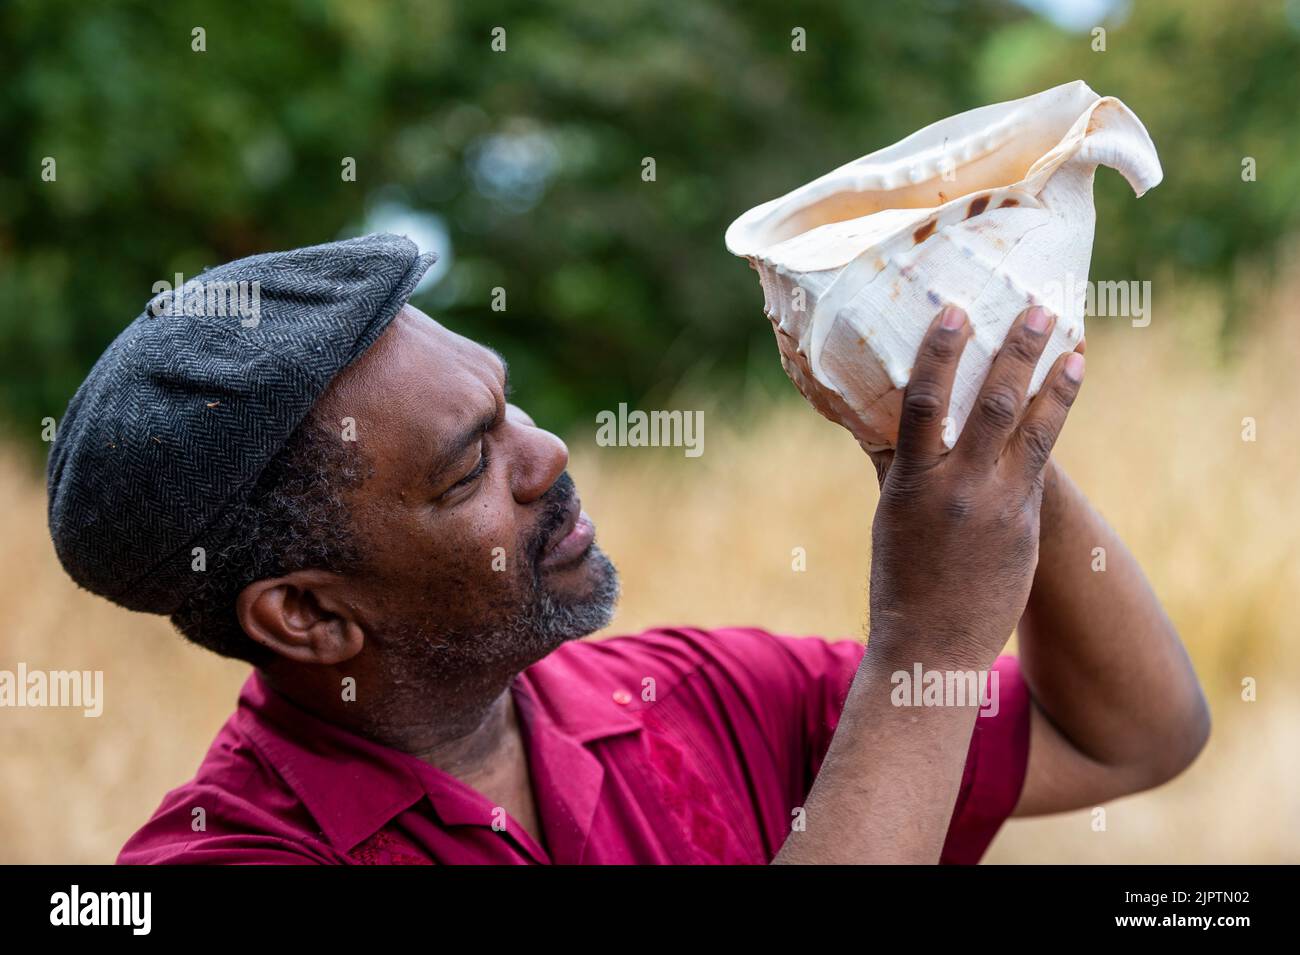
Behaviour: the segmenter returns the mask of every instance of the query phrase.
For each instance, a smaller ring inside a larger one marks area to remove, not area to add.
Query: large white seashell
[[[1101,98],[1080,80],[1018,100],[978,108],[929,125],[896,144],[845,165],[785,195],[748,211],[729,226],[724,240],[731,253],[748,258],[762,280],[766,313],[773,323],[784,369],[807,399],[825,416],[845,426],[868,451],[891,447],[896,440],[902,396],[921,338],[943,304],[964,307],[975,330],[958,367],[945,440],[950,447],[964,424],[993,358],[1018,313],[1032,304],[1045,305],[1059,318],[1032,380],[1032,395],[1058,356],[1075,348],[1084,333],[1083,313],[1095,218],[1091,186],[1097,164],[1116,168],[1140,197],[1163,178],[1153,143],[1139,119],[1117,98]]]

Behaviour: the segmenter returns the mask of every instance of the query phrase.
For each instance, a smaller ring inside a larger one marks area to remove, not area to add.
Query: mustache
[[[536,528],[527,545],[526,552],[532,565],[539,563],[546,545],[567,520],[572,501],[576,495],[576,486],[566,470],[538,501],[540,512]]]

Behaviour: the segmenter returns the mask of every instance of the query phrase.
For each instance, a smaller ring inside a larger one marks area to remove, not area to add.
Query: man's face
[[[357,447],[373,470],[349,500],[363,558],[350,583],[359,617],[395,675],[416,663],[436,668],[439,675],[482,674],[528,666],[568,639],[588,634],[608,622],[618,593],[614,567],[594,543],[594,532],[565,469],[568,457],[564,443],[506,400],[506,370],[496,353],[444,328],[418,310],[407,305],[363,357],[336,379],[317,410],[325,424],[343,433],[347,417],[355,420]]]

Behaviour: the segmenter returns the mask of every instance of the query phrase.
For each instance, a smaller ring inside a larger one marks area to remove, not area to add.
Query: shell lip
[[[836,195],[898,192],[913,187],[921,187],[943,176],[945,168],[954,169],[993,154],[1015,139],[1017,130],[1029,123],[1049,124],[1062,130],[1054,139],[1045,139],[1038,158],[1055,153],[1071,138],[1082,114],[1089,114],[1103,99],[1081,79],[1017,99],[988,105],[937,120],[893,144],[842,165],[785,194],[754,207],[731,222],[723,238],[730,253],[753,260],[765,258],[764,252],[789,238],[812,230],[800,229],[785,237],[776,236],[790,221],[809,208]],[[906,206],[886,206],[861,216],[829,221],[822,225],[900,208],[916,208],[920,217],[983,190],[1025,184],[1029,172],[1003,182],[978,185],[949,200]]]

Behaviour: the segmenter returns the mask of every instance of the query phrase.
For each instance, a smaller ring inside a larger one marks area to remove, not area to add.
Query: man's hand
[[[1062,356],[1049,372],[1038,395],[1026,406],[1028,386],[1056,319],[1044,309],[1034,307],[1017,318],[996,358],[956,446],[948,453],[941,439],[957,365],[971,330],[963,311],[949,306],[936,319],[923,341],[904,398],[897,451],[888,465],[874,522],[871,582],[871,653],[963,663],[973,669],[987,668],[1005,644],[1027,602],[1037,561],[1044,468],[1083,378],[1083,356],[1077,353]]]

